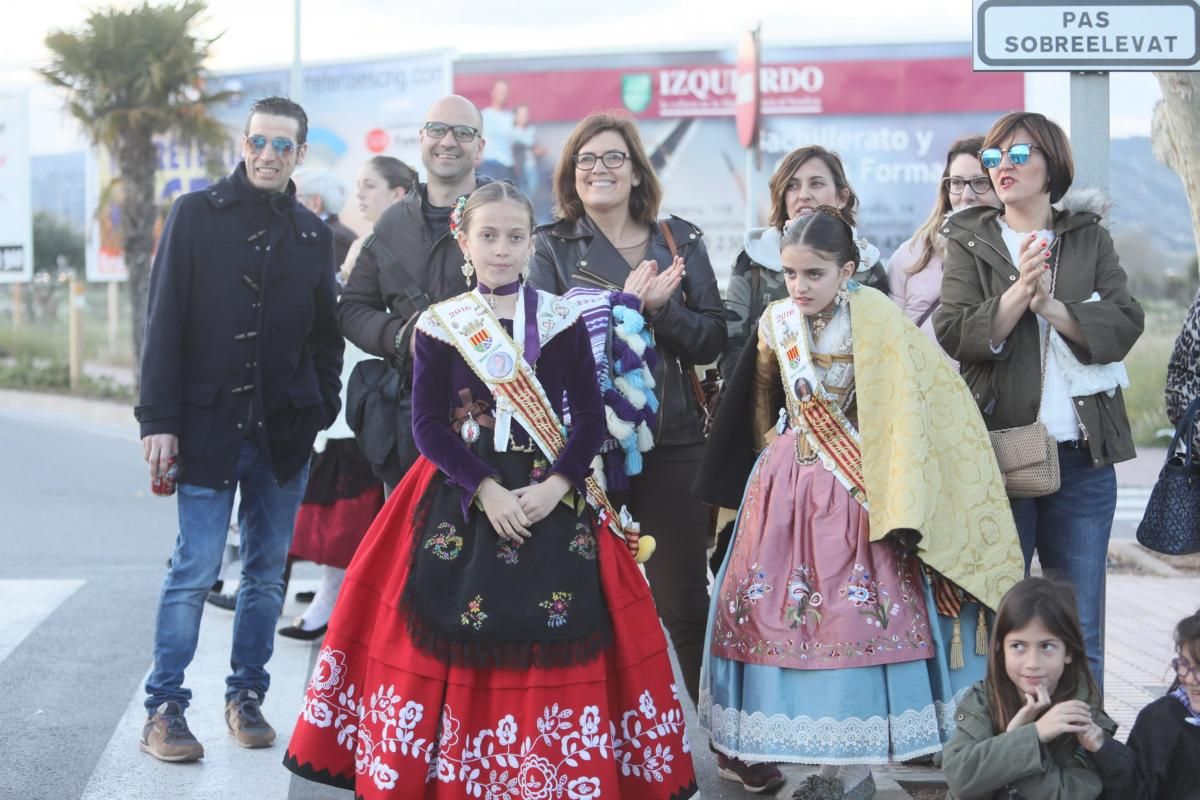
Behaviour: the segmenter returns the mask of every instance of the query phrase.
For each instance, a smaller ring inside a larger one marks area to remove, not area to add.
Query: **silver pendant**
[[[468,417],[462,424],[460,431],[461,438],[468,444],[472,444],[478,440],[481,432],[479,424],[475,421],[473,417]]]

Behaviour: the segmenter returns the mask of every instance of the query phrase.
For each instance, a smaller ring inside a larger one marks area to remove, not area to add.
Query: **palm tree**
[[[204,62],[214,39],[202,39],[193,30],[206,7],[204,0],[185,0],[156,5],[146,2],[128,9],[109,8],[92,12],[83,27],[76,31],[56,30],[47,35],[45,42],[52,55],[49,65],[37,71],[49,82],[67,91],[66,106],[95,146],[105,148],[111,153],[119,185],[120,232],[129,276],[128,287],[134,311],[133,348],[136,366],[141,357],[157,209],[155,200],[156,136],[171,133],[190,143],[217,145],[227,137],[222,125],[207,112],[210,105],[228,99],[229,92],[206,93]]]

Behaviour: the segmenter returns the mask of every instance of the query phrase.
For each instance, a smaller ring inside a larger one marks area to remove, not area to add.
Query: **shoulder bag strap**
[[[672,233],[666,220],[664,220],[659,222],[659,226],[666,240],[672,259],[676,258],[678,255],[677,247]]]
[[[925,312],[921,316],[916,323],[916,327],[920,328],[928,320],[941,304],[940,298],[937,298]]]

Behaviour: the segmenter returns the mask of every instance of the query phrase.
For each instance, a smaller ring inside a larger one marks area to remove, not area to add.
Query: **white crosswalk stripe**
[[[1142,520],[1152,489],[1145,487],[1118,487],[1115,521],[1124,522],[1138,523]]]
[[[4,661],[31,632],[84,584],[84,580],[36,580],[14,579],[0,581],[0,662]]]
[[[163,763],[140,751],[138,744],[146,714],[140,685],[115,730],[82,795],[82,800],[107,800],[130,797],[179,797],[191,800],[227,800],[232,797],[270,799],[287,797],[291,774],[282,764],[282,756],[299,711],[309,675],[311,645],[278,637],[268,666],[272,684],[263,706],[264,715],[279,735],[274,747],[250,751],[239,747],[228,733],[224,717],[224,679],[228,672],[234,614],[208,606],[204,613],[196,657],[187,671],[185,684],[194,694],[186,716],[191,730],[205,748],[205,757],[199,764],[185,765]],[[317,581],[292,581],[288,593],[316,588]]]

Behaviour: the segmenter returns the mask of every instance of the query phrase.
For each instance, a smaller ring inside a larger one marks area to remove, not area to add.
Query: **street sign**
[[[29,102],[27,93],[0,95],[0,283],[23,283],[32,280],[33,270],[29,124]]]
[[[1110,72],[1123,71],[1200,71],[1200,2],[1196,0],[1116,0],[1105,3],[1072,0],[973,0],[973,53],[975,70],[1064,71]]]

